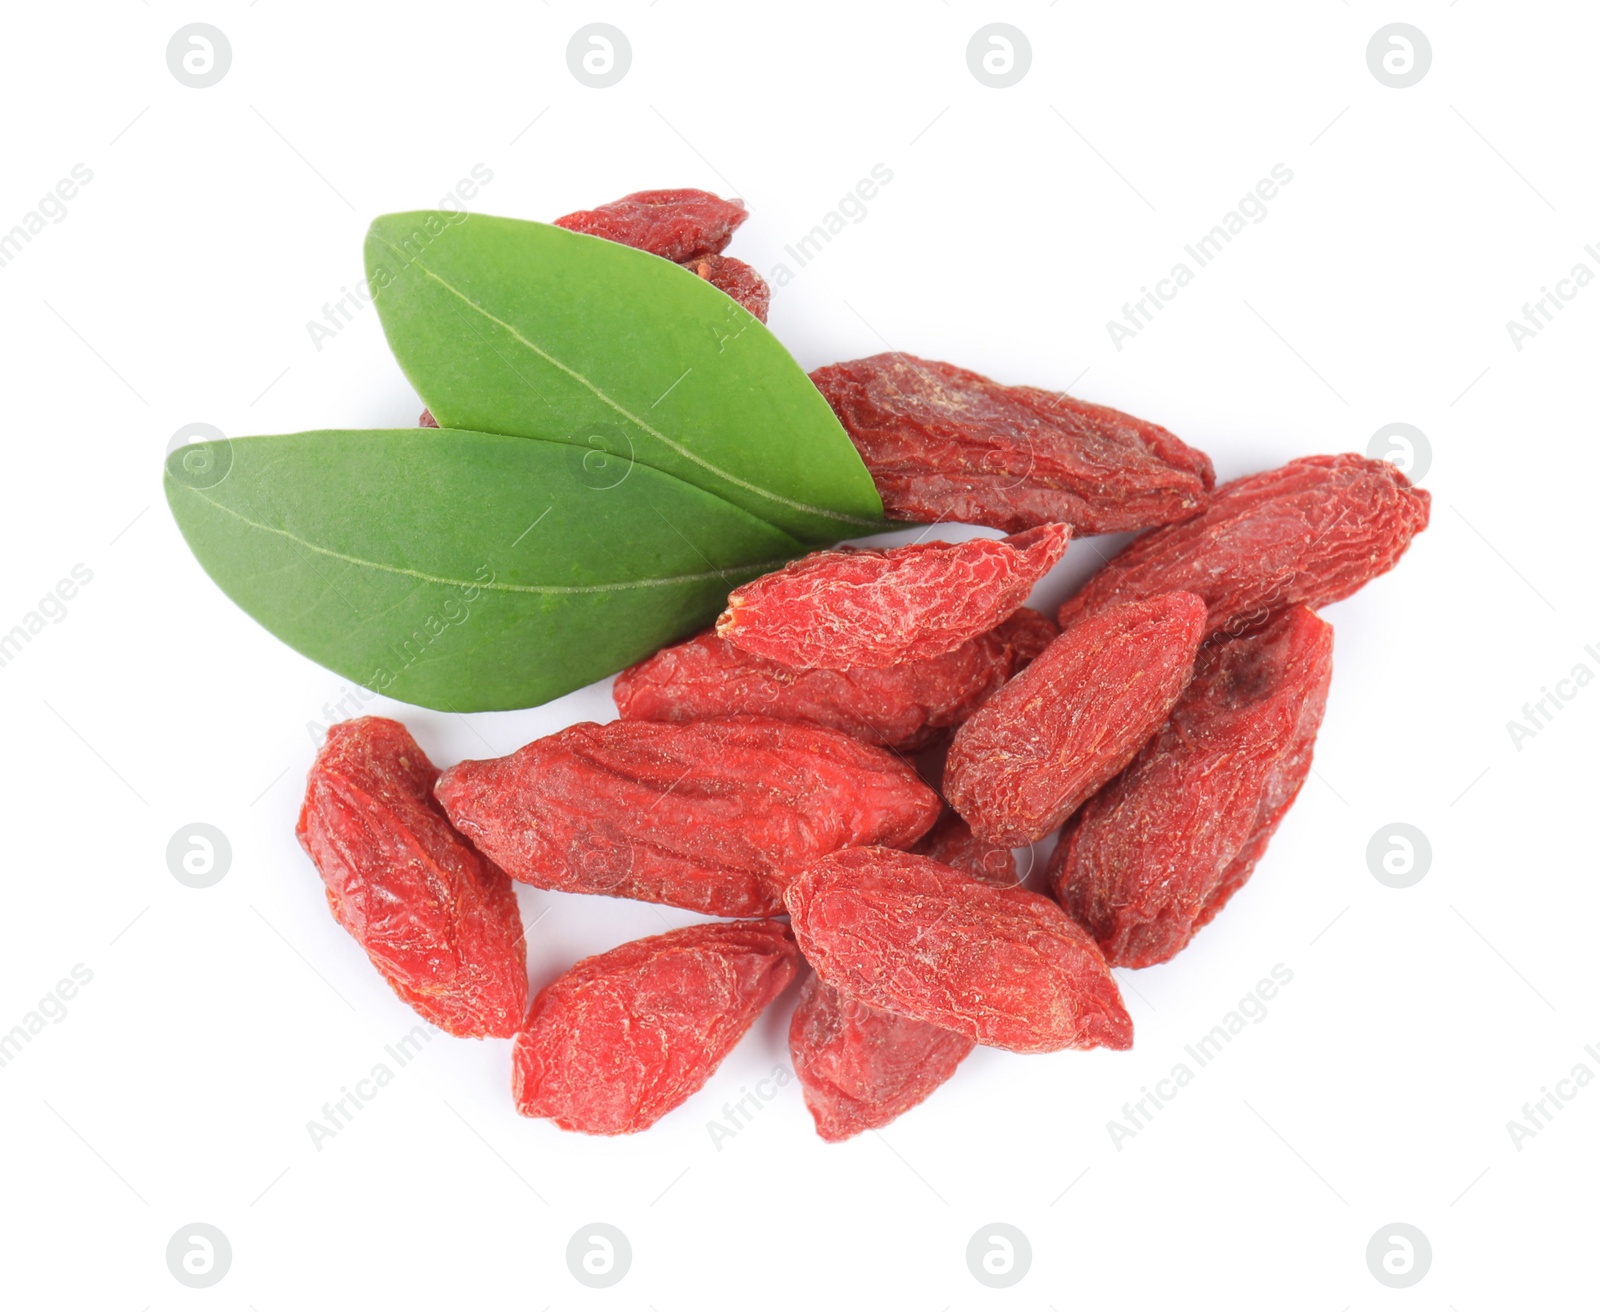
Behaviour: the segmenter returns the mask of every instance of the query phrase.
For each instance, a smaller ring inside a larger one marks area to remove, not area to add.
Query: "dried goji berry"
[[[425,1018],[451,1034],[464,1037],[507,1036],[515,1032],[527,1001],[524,942],[518,907],[510,878],[475,851],[451,826],[431,793],[438,772],[402,724],[387,719],[367,717],[333,725],[311,770],[296,834],[325,882],[328,902],[337,921],[356,939],[399,996]]]
[[[1121,769],[1160,726],[1190,678],[1205,619],[1204,603],[1193,594],[1180,592],[1115,607],[1064,632],[1046,651],[973,714],[955,735],[945,767],[945,796],[981,837],[1016,847],[1043,838]]]
[[[1414,487],[1393,464],[1352,454],[1300,458],[1279,468],[1243,477],[1217,489],[1207,510],[1199,518],[1158,529],[1135,541],[1063,605],[1058,616],[1063,628],[1114,604],[1176,590],[1194,591],[1208,604],[1207,633],[1234,636],[1260,626],[1274,615],[1300,602],[1315,608],[1347,596],[1394,565],[1429,518],[1430,493]]]
[[[959,543],[916,543],[884,550],[842,548],[814,553],[733,590],[715,632],[743,649],[796,667],[881,667],[943,654],[999,624],[1021,606],[1036,583],[1062,557],[1070,534],[1066,526],[1053,524],[999,540],[979,538]]]
[[[1210,645],[1202,652],[1192,680],[1162,731],[1146,745],[1126,771],[1088,802],[1065,832],[1051,864],[1052,882],[1065,908],[1093,934],[1113,965],[1140,967],[1167,960],[1186,944],[1245,881],[1309,772],[1314,738],[1323,713],[1331,672],[1332,628],[1304,607],[1294,607],[1257,634],[1232,642]]]
[[[947,808],[932,830],[910,850],[963,872],[980,881],[998,887],[1015,887],[1019,882],[1014,852],[1009,846],[994,844],[979,838],[957,812]]]
[[[1080,1047],[1131,1047],[1132,1026],[1106,962],[1090,936],[1049,899],[1020,888],[997,889],[925,857],[878,847],[848,849],[814,861],[788,887],[785,899],[803,955],[828,984],[866,1004],[964,1034],[980,1043],[1028,1053]]]
[[[593,1134],[622,1134],[643,1130],[701,1088],[765,1007],[781,993],[797,971],[798,955],[788,929],[775,920],[695,924],[631,943],[580,962],[537,994],[513,1046],[513,1094],[521,1115],[548,1118],[562,1128]]]
[[[576,724],[497,760],[461,762],[441,776],[435,792],[455,826],[515,878],[541,887],[666,903],[714,915],[766,915],[782,911],[781,888],[795,870],[816,856],[854,844],[881,842],[910,845],[933,825],[941,808],[936,794],[896,757],[832,729],[748,716],[680,724],[639,721]]]
[[[947,1079],[975,1045],[972,1038],[911,1018],[872,1008],[839,992],[812,973],[806,977],[790,1026],[789,1045],[794,1067],[820,1138],[836,1142],[885,1125],[926,1098]]]
[[[662,651],[616,676],[613,697],[623,720],[685,721],[749,714],[822,725],[848,733],[864,742],[900,751],[917,751],[937,740],[967,716],[1040,650],[1057,630],[1048,618],[1025,608],[1003,624],[942,655],[887,667],[837,670],[800,669],[744,651],[709,631]]]
[[[759,320],[766,323],[770,305],[771,291],[766,281],[749,265],[737,259],[723,255],[706,255],[683,261],[682,265],[735,300]]]
[[[1067,523],[1080,535],[1136,529],[1189,518],[1203,509],[1214,478],[1210,459],[1162,428],[1114,410],[1036,388],[1004,386],[971,371],[898,353],[888,353],[820,368],[811,375],[857,447],[892,518],[926,522],[957,521],[1017,531],[1049,522]]]
[[[578,211],[554,220],[555,226],[604,238],[680,263],[723,252],[736,228],[749,216],[742,201],[724,199],[698,189],[662,189],[637,192],[591,210]]]
[[[1025,605],[990,632],[1010,643],[1015,655],[1015,670],[1019,671],[1044,651],[1060,633],[1059,628],[1051,618]]]

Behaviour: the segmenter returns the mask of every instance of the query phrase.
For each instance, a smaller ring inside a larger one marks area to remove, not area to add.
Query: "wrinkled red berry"
[[[978,837],[958,813],[948,807],[932,830],[912,848],[913,852],[954,868],[982,882],[998,887],[1014,887],[1020,883],[1013,850],[1009,846],[992,843]]]
[[[723,255],[707,255],[684,261],[683,266],[728,295],[763,323],[767,320],[771,296],[770,286],[751,266],[737,259]]]
[[[1064,554],[1070,532],[1064,525],[1050,525],[1000,540],[979,538],[959,543],[919,543],[887,549],[839,549],[816,552],[735,589],[716,627],[717,634],[743,649],[796,667],[882,667],[943,654],[1000,623],[1022,606],[1032,588]]]
[[[844,846],[881,841],[909,846],[935,823],[941,804],[912,768],[888,753],[826,728],[745,716],[681,724],[634,721],[576,724],[497,760],[461,762],[441,776],[435,792],[455,826],[516,879],[547,888],[667,903],[717,916],[764,915],[782,911],[781,889],[793,872],[815,857]]]
[[[1260,626],[1274,615],[1300,602],[1314,608],[1344,598],[1392,567],[1429,520],[1430,494],[1416,487],[1391,463],[1344,454],[1297,459],[1279,468],[1241,478],[1217,489],[1206,512],[1196,519],[1158,529],[1136,540],[1063,605],[1058,616],[1063,628],[1118,603],[1182,589],[1199,595],[1208,606],[1207,635],[1234,636]]]
[[[627,944],[580,962],[538,993],[513,1044],[513,1093],[519,1113],[549,1119],[564,1129],[593,1134],[622,1134],[643,1130],[699,1090],[763,1010],[787,986],[798,968],[798,955],[787,927],[774,920],[697,924]]]
[[[1008,387],[965,369],[896,352],[819,368],[810,377],[827,398],[866,463],[891,518],[925,522],[956,521],[1018,531],[1050,522],[1068,523],[1079,536],[1136,529],[1189,518],[1204,508],[1214,477],[1209,459],[1162,428],[1114,410],[1034,387]]]
[[[1191,593],[1173,593],[1111,609],[1064,632],[1046,651],[973,714],[955,735],[945,767],[944,795],[981,838],[1015,847],[1043,838],[1122,768],[1161,725],[1190,677],[1205,618],[1204,604]]]
[[[751,714],[836,728],[868,743],[900,751],[917,751],[946,735],[1046,644],[1057,630],[1049,618],[1025,608],[1004,623],[941,655],[887,667],[837,670],[800,669],[744,651],[710,632],[664,649],[615,677],[613,697],[622,719],[682,721]]]
[[[1256,635],[1207,647],[1167,724],[1120,776],[1088,802],[1065,832],[1051,863],[1052,883],[1068,912],[1089,929],[1113,965],[1141,967],[1167,960],[1183,947],[1245,881],[1310,771],[1315,734],[1322,718],[1331,672],[1332,628],[1304,607],[1294,607]]]
[[[594,209],[575,212],[554,220],[555,226],[604,238],[680,263],[721,253],[748,215],[742,201],[730,201],[694,188],[639,191]]]
[[[338,922],[357,940],[398,995],[426,1019],[451,1034],[465,1037],[508,1036],[515,1031],[528,998],[521,920],[511,881],[453,830],[431,792],[438,773],[403,725],[389,719],[366,717],[333,725],[310,773],[296,835],[325,881],[329,906]]]
[[[1010,644],[1016,653],[1016,667],[1019,672],[1035,659],[1059,636],[1060,630],[1053,620],[1039,611],[1025,606],[1015,612],[992,631]]]
[[[924,1022],[879,1010],[845,996],[813,974],[807,976],[791,1023],[789,1041],[792,1060],[820,1138],[836,1142],[887,1124],[926,1098],[947,1079],[975,1045],[971,1038]]]
[[[997,889],[925,857],[878,847],[846,849],[813,862],[789,885],[785,899],[801,951],[822,979],[843,993],[872,1006],[966,1035],[979,1043],[1026,1053],[1079,1048],[1132,1046],[1132,1025],[1104,960],[1090,936],[1049,899],[1019,888]]]

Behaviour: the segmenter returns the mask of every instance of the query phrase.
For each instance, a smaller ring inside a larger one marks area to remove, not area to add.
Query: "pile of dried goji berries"
[[[1132,1027],[1109,967],[1154,965],[1174,956],[1247,879],[1307,776],[1331,676],[1332,628],[1314,613],[1392,567],[1428,519],[1429,498],[1391,465],[1352,455],[1310,457],[1215,488],[1210,460],[1163,429],[1105,408],[895,353],[831,366],[812,375],[861,453],[892,517],[989,525],[1010,537],[817,552],[734,590],[717,626],[623,671],[613,685],[619,720],[574,725],[496,761],[465,761],[440,774],[401,724],[371,717],[334,726],[312,770],[298,835],[325,880],[331,909],[407,1003],[452,1035],[512,1037],[516,1107],[572,1130],[610,1134],[642,1130],[698,1090],[763,1009],[808,965],[789,1033],[794,1064],[820,1135],[834,1141],[886,1123],[927,1097],[977,1043],[1023,1052],[1132,1045]],[[578,963],[529,1001],[515,879],[546,889],[641,899],[728,918],[629,943]],[[701,192],[647,192],[557,222],[677,260],[764,317],[769,293],[757,273],[722,254],[744,208]],[[1022,604],[1077,534],[1148,529],[1063,605],[1055,622]],[[1046,896],[1022,886],[1011,850],[1058,832]],[[936,791],[907,755],[948,747]]]

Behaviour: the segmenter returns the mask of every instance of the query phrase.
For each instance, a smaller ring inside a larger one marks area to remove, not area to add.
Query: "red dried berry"
[[[995,627],[1021,606],[1034,586],[1064,554],[1070,532],[1065,526],[1052,524],[1001,540],[979,538],[959,543],[920,543],[887,549],[839,549],[816,552],[734,590],[716,628],[717,634],[745,650],[797,667],[883,667],[940,655]]]
[[[978,837],[956,811],[947,808],[932,830],[910,850],[958,870],[981,882],[997,887],[1016,887],[1020,882],[1012,847],[988,842]]]
[[[645,1129],[700,1089],[766,1006],[780,994],[797,972],[798,955],[788,929],[779,922],[765,920],[693,925],[622,946],[580,962],[537,994],[513,1046],[513,1094],[520,1114],[550,1119],[563,1129],[593,1134],[625,1134]]]
[[[1016,671],[1024,668],[1041,654],[1060,635],[1060,629],[1053,620],[1041,612],[1024,606],[990,632],[1002,638],[1012,646],[1016,659]]]
[[[1167,960],[1180,950],[1246,880],[1310,770],[1314,738],[1321,720],[1331,673],[1332,628],[1304,607],[1294,607],[1256,635],[1204,649],[1191,682],[1165,726],[1122,775],[1089,801],[1066,831],[1051,864],[1052,883],[1067,911],[1090,930],[1113,965],[1140,967]]]
[[[752,714],[831,727],[874,745],[900,751],[916,751],[940,739],[1010,678],[1057,630],[1048,618],[1025,608],[1003,624],[942,655],[883,668],[835,670],[800,669],[743,651],[710,631],[664,650],[616,676],[613,698],[623,719],[679,722]]]
[[[1111,409],[1033,387],[1009,387],[955,366],[893,352],[816,369],[811,378],[835,411],[866,464],[891,518],[926,522],[957,521],[1016,531],[1051,522],[1067,523],[1080,535],[1131,530],[1189,518],[1204,508],[1214,477],[1210,459],[1162,428]]]
[[[825,982],[868,1005],[964,1034],[980,1043],[1027,1053],[1080,1047],[1131,1047],[1132,1026],[1112,977],[1094,941],[1051,900],[1019,888],[996,889],[928,858],[880,847],[847,849],[814,862],[789,885],[785,899],[802,953]]]
[[[770,286],[751,266],[737,259],[723,255],[706,255],[682,262],[682,266],[728,295],[764,324],[767,320],[771,296]]]
[[[924,1022],[878,1010],[845,996],[813,974],[807,976],[791,1023],[789,1041],[792,1060],[819,1136],[832,1143],[887,1124],[925,1099],[950,1076],[975,1045],[971,1038]]]
[[[428,1021],[458,1037],[507,1037],[516,1030],[527,1001],[525,954],[519,911],[510,879],[473,849],[451,827],[431,793],[438,773],[403,725],[388,719],[368,717],[333,725],[310,773],[296,834],[324,880],[330,908],[338,922],[355,938],[398,995]]]
[[[1352,454],[1297,459],[1279,468],[1241,478],[1219,488],[1202,517],[1156,530],[1132,543],[1062,606],[1058,617],[1063,629],[1114,604],[1177,590],[1193,591],[1208,604],[1207,635],[1238,636],[1297,603],[1315,608],[1343,598],[1392,567],[1429,520],[1429,492],[1414,487],[1394,465]]]
[[[680,263],[721,253],[749,214],[741,200],[725,200],[697,188],[640,191],[591,210],[578,211],[554,220],[557,227],[593,235]]]
[[[941,803],[910,767],[889,754],[831,729],[744,716],[683,724],[630,721],[579,723],[497,760],[461,762],[441,776],[435,792],[454,824],[515,878],[541,887],[666,903],[716,916],[768,915],[782,911],[781,889],[793,872],[815,857],[845,846],[875,842],[910,845],[934,824]]]
[[[1066,631],[1043,654],[975,712],[955,735],[945,767],[945,797],[981,837],[1014,847],[1043,838],[1124,767],[1165,719],[1191,675],[1205,620],[1204,604],[1194,594],[1179,592],[1114,608]]]

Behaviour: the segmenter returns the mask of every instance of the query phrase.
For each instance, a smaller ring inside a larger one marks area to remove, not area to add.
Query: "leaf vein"
[[[641,416],[635,414],[585,376],[546,351],[521,333],[516,327],[496,316],[426,265],[420,258],[411,257],[411,261],[422,273],[554,367],[560,370],[589,391],[602,403],[682,457],[711,473],[744,490],[797,511],[853,525],[878,527],[881,521],[806,503],[786,497],[741,478],[698,455],[651,425]],[[397,256],[404,254],[385,239],[385,243]]]
[[[477,588],[484,591],[546,595],[596,594],[716,580],[726,582],[728,572],[714,569],[702,572],[605,584],[583,585],[548,585],[503,583],[476,579],[457,579],[366,559],[314,543],[280,527],[256,521],[192,487],[190,492],[200,500],[258,530],[283,537],[308,551],[360,567],[411,578],[430,584]],[[733,573],[768,572],[785,564],[787,557],[733,568]]]

